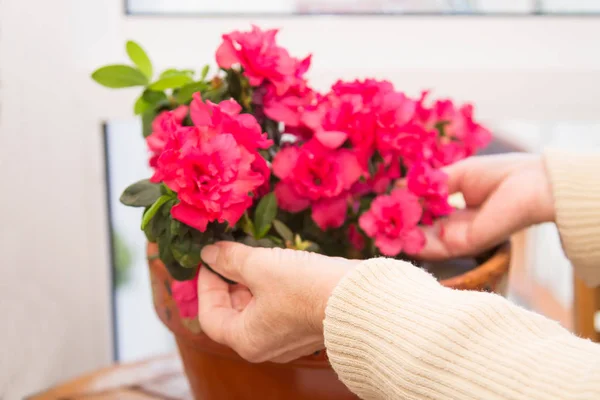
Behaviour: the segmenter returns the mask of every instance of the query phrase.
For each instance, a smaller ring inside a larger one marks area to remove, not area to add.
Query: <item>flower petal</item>
[[[190,105],[190,116],[194,124],[195,125],[200,127],[203,126],[210,126],[212,119],[212,115],[210,106],[203,101],[199,92],[193,95],[193,99]]]
[[[312,208],[312,217],[316,224],[324,231],[330,228],[338,228],[343,225],[346,218],[347,209],[348,205],[347,200],[347,196],[343,195],[333,199],[327,199],[321,200],[315,203]]]
[[[344,188],[349,189],[363,174],[363,170],[360,165],[356,156],[349,151],[342,150],[338,153],[337,158],[338,165],[340,166],[340,176],[344,184]]]
[[[224,100],[219,103],[218,106],[221,111],[230,116],[235,116],[239,114],[241,112],[242,108],[238,102],[232,99],[227,99],[229,100]]]
[[[297,127],[300,122],[300,118],[299,114],[281,102],[277,100],[273,100],[265,104],[264,109],[264,113],[270,118],[276,121],[282,122],[287,125]]]
[[[290,146],[282,149],[276,155],[274,159],[272,164],[273,174],[282,180],[287,178],[291,173],[296,165],[300,152],[298,148],[294,146]]]
[[[297,195],[291,186],[284,182],[279,182],[275,187],[274,191],[277,199],[278,207],[286,211],[293,212],[298,212],[303,210],[310,206],[310,202],[308,199],[300,197]]]
[[[182,222],[202,232],[206,231],[207,226],[210,221],[206,218],[206,214],[200,211],[199,209],[182,202],[172,207],[171,212],[172,217],[177,220]]]
[[[217,50],[216,53],[216,60],[218,65],[222,68],[228,69],[232,67],[232,65],[240,62],[236,50],[229,39],[224,37],[224,40]]]
[[[359,226],[368,236],[372,237],[376,235],[378,231],[377,224],[377,220],[372,212],[368,211],[361,215],[359,219]]]
[[[331,131],[319,130],[315,132],[315,138],[324,146],[330,149],[336,149],[342,145],[348,138],[348,134],[344,132],[340,131]]]
[[[405,232],[402,238],[403,246],[404,251],[408,254],[416,254],[420,252],[425,245],[426,240],[423,231],[419,228],[415,227],[415,228]]]
[[[393,238],[389,237],[385,235],[378,235],[375,240],[375,244],[380,251],[384,255],[393,257],[398,255],[402,251],[403,247],[403,239],[399,237]]]

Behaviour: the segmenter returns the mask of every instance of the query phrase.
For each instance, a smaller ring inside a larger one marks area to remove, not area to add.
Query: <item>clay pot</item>
[[[282,399],[291,400],[358,399],[339,380],[329,364],[324,351],[286,364],[265,363],[259,364],[248,363],[230,349],[214,342],[201,332],[197,320],[180,318],[176,304],[171,295],[171,279],[164,265],[157,257],[158,249],[156,244],[148,244],[148,254],[155,309],[162,322],[174,333],[186,374],[195,398],[203,400],[242,399]],[[460,272],[459,275],[442,279],[441,283],[449,287],[460,289],[492,291],[502,293],[507,280],[511,247],[507,244],[494,250],[487,260],[472,268],[464,261],[423,266],[435,273]]]

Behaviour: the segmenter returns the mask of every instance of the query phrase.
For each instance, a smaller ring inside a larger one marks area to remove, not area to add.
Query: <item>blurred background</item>
[[[174,350],[172,338],[154,315],[145,257],[145,238],[139,228],[139,211],[118,205],[118,195],[130,181],[148,176],[145,146],[131,108],[138,90],[109,91],[95,84],[88,75],[100,65],[127,61],[123,45],[128,38],[143,44],[157,69],[176,67],[197,69],[212,62],[222,33],[256,24],[264,28],[282,28],[278,41],[297,56],[314,53],[310,78],[316,88],[325,89],[338,78],[374,77],[391,80],[397,88],[416,96],[422,89],[432,89],[435,95],[475,103],[477,116],[492,129],[504,149],[537,152],[549,146],[587,150],[600,148],[600,0],[416,0],[216,0],[56,0],[50,1],[0,0],[0,256],[0,399],[16,399],[82,373],[121,361],[133,361]],[[571,329],[578,329],[582,303],[589,309],[594,293],[579,287],[563,254],[555,227],[548,225],[532,229],[515,237],[515,258],[511,281],[511,298],[521,304],[556,319]],[[585,323],[589,333],[596,328],[589,312]]]

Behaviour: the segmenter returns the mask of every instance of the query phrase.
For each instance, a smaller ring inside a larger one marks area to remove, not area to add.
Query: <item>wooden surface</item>
[[[193,399],[189,389],[187,381],[183,373],[182,366],[178,355],[174,354],[137,363],[120,365],[101,370],[70,381],[38,394],[28,397],[27,400],[48,400],[52,399],[71,400],[155,400],[159,399],[176,400],[184,400]]]
[[[581,279],[576,276],[574,278],[574,302],[573,306],[574,312],[574,330],[577,335],[591,340],[595,342],[600,342],[600,333],[596,331],[594,321],[596,312],[600,310],[600,288],[589,288]]]

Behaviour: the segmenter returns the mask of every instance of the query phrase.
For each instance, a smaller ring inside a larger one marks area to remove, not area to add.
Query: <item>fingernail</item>
[[[201,253],[201,257],[203,262],[210,265],[215,263],[217,259],[219,251],[219,247],[215,245],[207,245],[202,249]]]

